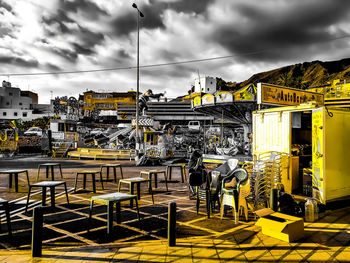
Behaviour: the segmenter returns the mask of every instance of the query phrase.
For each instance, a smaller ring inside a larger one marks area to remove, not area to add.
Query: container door
[[[322,203],[325,203],[326,197],[325,198],[324,181],[324,131],[323,108],[313,110],[312,116],[312,167],[313,177],[312,181],[313,191],[313,196]]]
[[[290,137],[291,125],[290,112],[273,112],[269,113],[261,113],[253,114],[253,154],[260,154],[266,152],[275,151],[279,152],[290,153]]]

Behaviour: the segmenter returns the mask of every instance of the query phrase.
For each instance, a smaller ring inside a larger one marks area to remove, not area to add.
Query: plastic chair
[[[227,205],[232,206],[233,214],[235,221],[235,225],[238,222],[237,217],[238,200],[241,186],[248,178],[248,174],[246,170],[242,168],[237,168],[232,174],[232,175],[227,177],[222,180],[221,194],[221,206],[220,210],[221,218],[222,219],[224,212],[224,206]],[[232,187],[226,187],[225,184],[227,182],[234,179],[235,178],[236,180],[236,185]]]
[[[238,165],[238,159],[229,159],[229,160],[216,168],[211,172],[207,174],[207,178],[205,182],[201,186],[197,186],[196,191],[196,201],[197,199],[196,205],[197,215],[199,211],[200,200],[205,200],[206,204],[208,218],[210,218],[210,211],[214,212],[216,201],[220,208],[220,199],[221,181],[225,178],[231,176],[233,172],[234,172]]]

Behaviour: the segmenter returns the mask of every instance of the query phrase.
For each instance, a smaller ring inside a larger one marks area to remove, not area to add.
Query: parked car
[[[189,121],[188,125],[188,129],[192,131],[200,131],[201,125],[200,127],[200,122],[198,121]]]
[[[42,136],[42,129],[38,127],[33,127],[29,128],[26,132],[25,130],[24,135],[29,136]]]

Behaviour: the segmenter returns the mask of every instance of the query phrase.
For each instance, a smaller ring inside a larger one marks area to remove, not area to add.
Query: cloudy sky
[[[229,58],[174,65],[142,68],[140,74],[140,90],[152,89],[155,93],[166,91],[167,97],[174,97],[187,93],[198,74],[223,78],[227,81],[243,81],[253,74],[291,64],[317,60],[335,60],[350,57],[350,27],[350,0],[344,0],[138,0],[132,1],[124,0],[0,0],[0,71],[2,78],[25,90],[31,90],[39,93],[39,103],[48,103],[51,96],[75,96],[87,90],[120,92],[136,89],[136,68],[102,72],[57,75],[17,76],[12,74],[90,70],[112,68],[127,68],[136,66],[136,31],[137,11],[131,6],[134,1],[146,17],[140,19],[140,66],[232,56]]]

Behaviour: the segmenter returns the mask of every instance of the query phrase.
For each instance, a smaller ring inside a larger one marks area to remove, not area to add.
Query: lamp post
[[[139,19],[140,17],[144,17],[143,13],[140,11],[135,3],[134,2],[131,6],[137,10],[137,74],[137,79],[136,98],[136,117],[135,115],[136,123],[135,146],[136,158],[138,158],[138,152],[139,154],[138,147],[139,139],[138,135],[139,127]]]

